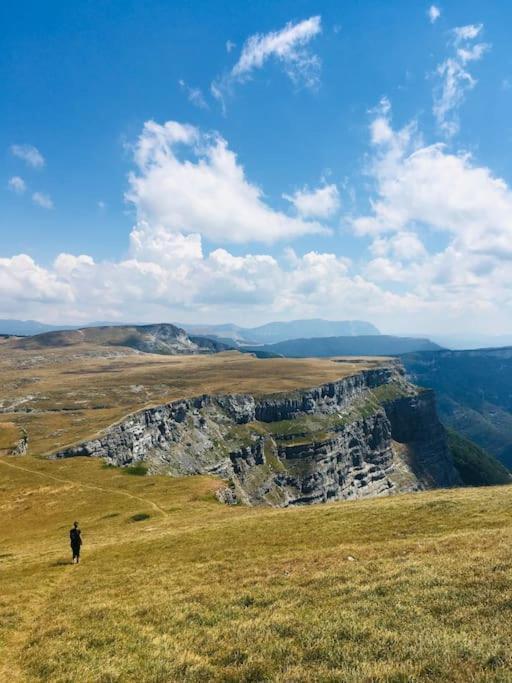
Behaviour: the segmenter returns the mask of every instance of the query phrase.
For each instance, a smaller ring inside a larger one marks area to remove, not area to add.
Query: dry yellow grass
[[[19,426],[11,422],[0,422],[0,455],[8,454],[16,445],[22,436],[22,431]]]
[[[70,682],[265,681],[290,682],[512,681],[512,594],[512,490],[508,487],[443,491],[287,510],[232,508],[217,503],[212,493],[220,483],[204,476],[181,479],[131,476],[88,459],[50,462],[29,457],[0,459],[0,680]],[[78,567],[70,565],[67,532],[74,518],[81,522],[84,536],[83,561]],[[145,521],[131,521],[138,512],[150,515]]]
[[[87,438],[128,414],[147,406],[204,393],[222,393],[247,392],[259,394],[313,386],[340,378],[361,368],[381,363],[383,359],[352,359],[336,363],[323,359],[276,359],[260,360],[248,355],[232,352],[203,356],[167,356],[134,353],[131,349],[85,344],[56,349],[23,350],[4,343],[0,349],[0,375],[2,379],[0,390],[0,421],[13,422],[25,428],[28,434],[30,455],[45,454],[61,447]]]

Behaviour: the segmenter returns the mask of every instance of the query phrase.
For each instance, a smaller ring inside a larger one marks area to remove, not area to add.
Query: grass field
[[[315,359],[274,359],[262,360],[236,352],[197,356],[166,356],[134,352],[130,349],[119,347],[104,347],[91,344],[78,345],[68,348],[27,350],[10,347],[5,341],[0,347],[0,422],[16,423],[28,432],[30,455],[45,454],[89,437],[130,413],[148,406],[205,393],[244,393],[261,394],[313,386],[338,379],[363,368],[382,363],[382,359],[350,359],[343,362]]]
[[[213,497],[218,481],[205,477],[173,478],[134,476],[84,458],[53,462],[27,457],[0,457],[0,681],[162,681],[309,681],[512,681],[512,488],[506,487],[449,490],[283,510],[224,506]],[[71,566],[67,531],[75,518],[81,522],[84,537],[83,560],[79,566]]]

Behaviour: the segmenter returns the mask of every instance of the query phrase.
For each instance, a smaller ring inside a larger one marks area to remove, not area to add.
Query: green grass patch
[[[122,468],[123,473],[134,476],[145,476],[148,472],[148,467],[140,462],[139,464],[134,465]]]

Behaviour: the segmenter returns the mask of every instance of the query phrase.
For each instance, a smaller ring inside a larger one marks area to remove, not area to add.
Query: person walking
[[[70,542],[73,556],[72,563],[79,563],[80,559],[80,551],[82,543],[81,532],[77,521],[75,521],[69,533],[70,537]]]

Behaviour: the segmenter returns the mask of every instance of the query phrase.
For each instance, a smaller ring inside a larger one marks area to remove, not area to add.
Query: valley
[[[463,351],[441,350],[437,352],[417,352],[402,356],[402,360],[413,381],[419,385],[432,388],[436,393],[440,416],[444,423],[477,444],[499,460],[509,469],[512,465],[512,346],[503,348],[479,349]]]

